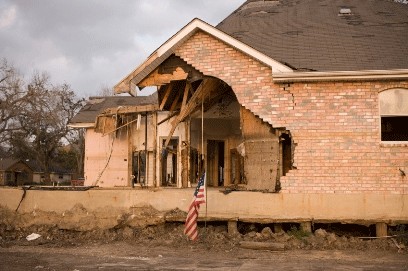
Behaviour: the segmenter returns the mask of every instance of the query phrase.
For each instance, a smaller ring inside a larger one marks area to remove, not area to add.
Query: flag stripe
[[[197,240],[198,236],[198,226],[197,228],[198,211],[201,204],[206,202],[205,184],[206,176],[205,171],[202,176],[200,178],[194,193],[192,203],[191,201],[186,219],[184,233],[185,234],[191,239],[189,240]]]

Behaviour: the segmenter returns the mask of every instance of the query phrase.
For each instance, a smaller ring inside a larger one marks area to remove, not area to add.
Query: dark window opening
[[[382,116],[381,119],[381,140],[384,141],[408,141],[408,116],[400,116],[396,117],[394,116],[386,117]]]

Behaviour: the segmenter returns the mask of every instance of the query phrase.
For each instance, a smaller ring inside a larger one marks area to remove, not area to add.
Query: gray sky
[[[103,87],[112,87],[141,63],[156,49],[180,29],[194,18],[198,17],[214,26],[240,6],[244,0],[86,0],[0,0],[0,58],[5,58],[29,79],[34,71],[47,71],[54,83],[69,83],[79,97],[87,97],[97,95]]]

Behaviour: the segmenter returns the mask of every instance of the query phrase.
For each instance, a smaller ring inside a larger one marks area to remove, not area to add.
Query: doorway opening
[[[161,186],[171,186],[173,187],[177,186],[177,180],[178,172],[177,163],[179,140],[178,138],[171,138],[166,148],[162,148],[161,159]],[[167,139],[161,139],[163,147]]]
[[[137,183],[143,185],[147,184],[146,183],[146,152],[144,151],[137,151],[133,153],[132,166],[132,175],[133,183]]]
[[[224,174],[225,166],[224,159],[225,153],[224,151],[225,145],[224,141],[218,140],[207,140],[207,162],[208,168],[207,166],[208,172],[208,185],[216,187],[220,186],[224,186]]]

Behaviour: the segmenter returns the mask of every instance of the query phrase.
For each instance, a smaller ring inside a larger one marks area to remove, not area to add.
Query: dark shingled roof
[[[12,158],[0,158],[0,170],[4,170],[3,171],[8,169],[12,166],[18,163],[19,161],[20,163],[20,160]]]
[[[282,0],[278,1],[258,0],[249,0],[219,24],[217,28],[272,58],[297,70],[310,71],[340,71],[371,70],[408,69],[408,5],[387,0]],[[347,14],[349,9],[351,13]]]
[[[145,105],[158,104],[158,100],[157,91],[155,93],[149,96],[139,96],[135,97],[129,96],[119,96],[97,97],[91,97],[87,103],[70,122],[71,124],[80,123],[93,123],[96,121],[96,117],[105,110],[109,108],[115,108],[121,106],[134,106]]]

